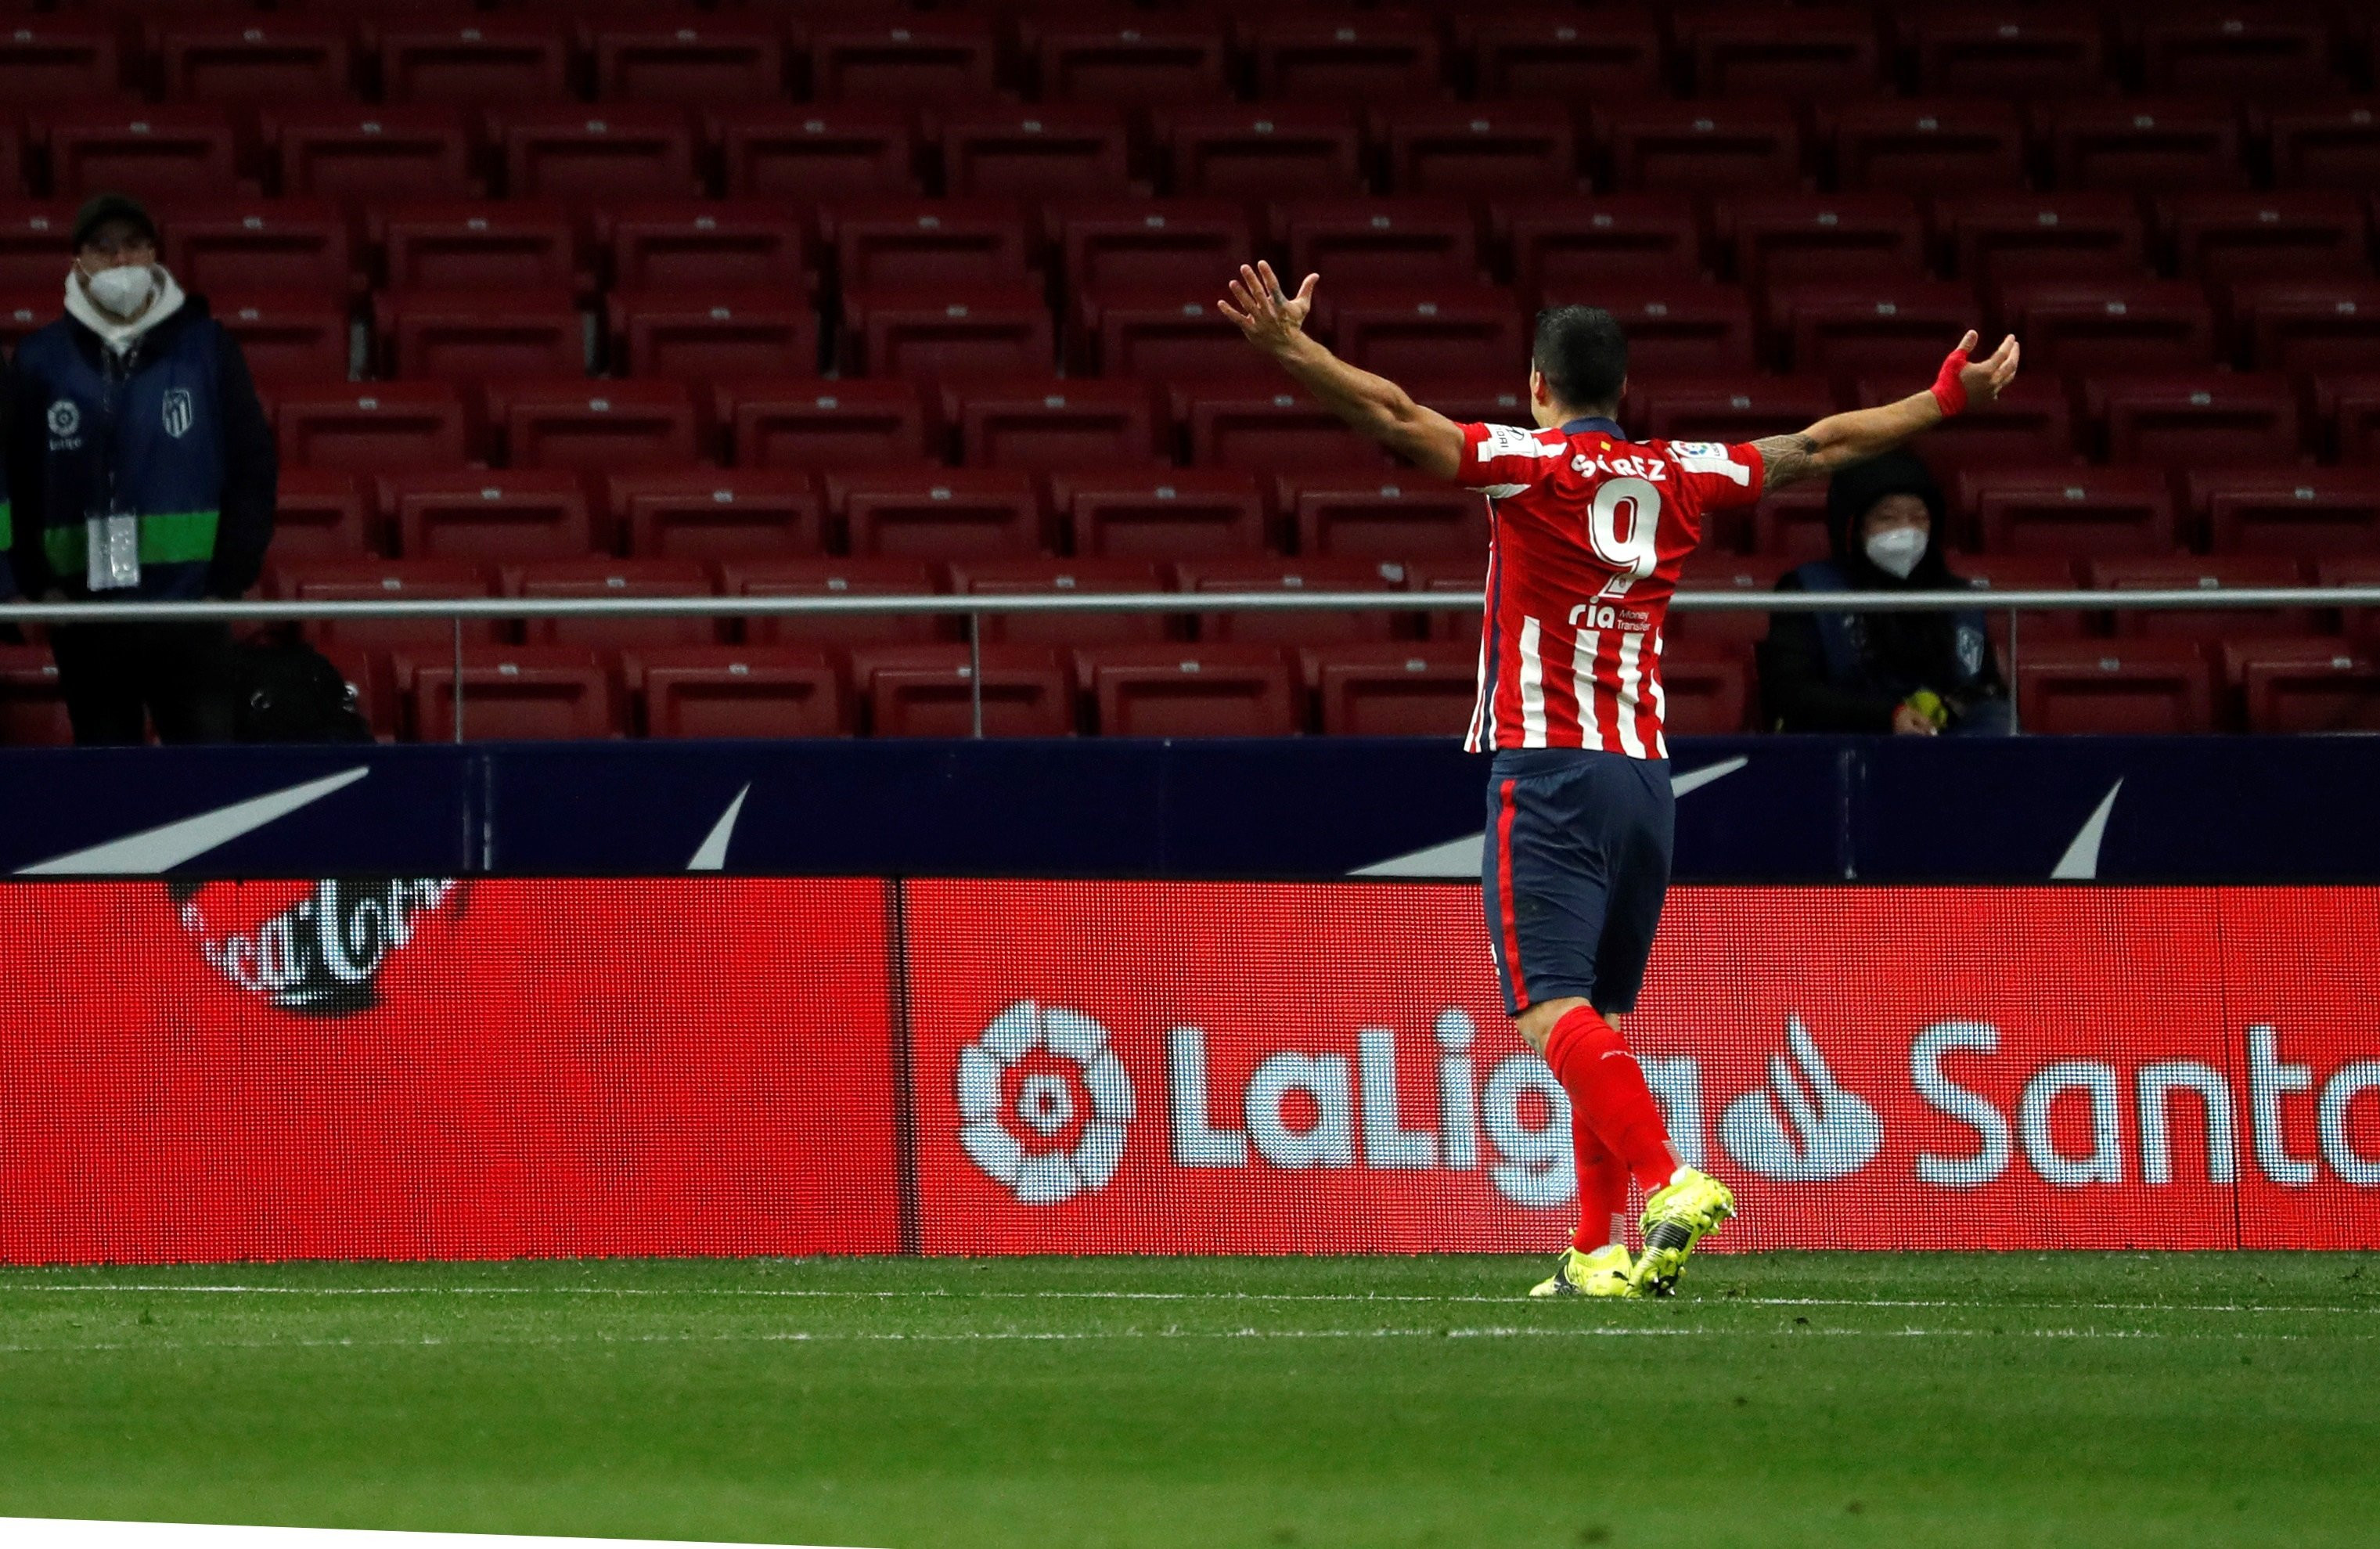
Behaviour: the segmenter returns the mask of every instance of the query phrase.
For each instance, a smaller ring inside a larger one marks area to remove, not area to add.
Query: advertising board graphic
[[[0,1262],[820,1253],[1550,1251],[1573,1220],[1568,1102],[1500,1012],[1475,887],[1439,884],[775,880],[689,876],[640,880],[23,881],[0,890],[0,918],[19,970],[0,1033]],[[1629,1036],[1684,1156],[1730,1183],[1742,1211],[1714,1249],[2380,1248],[2380,1041],[2367,989],[2380,968],[2380,889],[1677,887]]]

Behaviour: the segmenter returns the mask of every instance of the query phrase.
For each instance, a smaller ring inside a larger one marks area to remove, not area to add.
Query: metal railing
[[[611,617],[771,617],[963,616],[967,623],[972,735],[982,736],[982,618],[989,614],[1160,614],[1178,616],[1232,612],[1360,612],[1409,614],[1466,610],[1474,604],[1467,592],[1353,592],[811,595],[543,598],[397,598],[345,601],[258,600],[169,602],[71,602],[0,604],[0,624],[332,622],[346,618],[448,619],[452,624],[454,740],[464,740],[464,625],[478,620]],[[2016,675],[2018,617],[2024,613],[2213,610],[2380,608],[2380,586],[2337,587],[1791,592],[1681,590],[1668,604],[1676,613],[1914,613],[1985,611],[2010,615],[2009,676]]]

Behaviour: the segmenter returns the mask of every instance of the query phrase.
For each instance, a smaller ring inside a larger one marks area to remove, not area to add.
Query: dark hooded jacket
[[[2005,689],[1978,613],[1776,614],[1757,653],[1767,718],[1777,730],[1802,732],[1890,732],[1895,710],[1918,689],[1931,689],[1944,700],[1955,716],[1978,700],[2005,696]],[[1947,528],[1944,497],[1932,475],[1915,456],[1900,450],[1836,474],[1827,493],[1831,557],[1796,569],[1780,579],[1779,592],[1967,590],[1973,584],[1950,572],[1941,550]],[[1877,567],[1865,555],[1858,529],[1877,501],[1900,493],[1923,499],[1931,516],[1930,541],[1916,567],[1905,581]]]

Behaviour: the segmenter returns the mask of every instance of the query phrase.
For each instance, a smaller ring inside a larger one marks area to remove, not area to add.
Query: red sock
[[[1560,1018],[1549,1036],[1545,1052],[1547,1062],[1571,1099],[1573,1116],[1583,1116],[1587,1126],[1607,1149],[1620,1156],[1647,1195],[1667,1185],[1681,1163],[1670,1144],[1662,1115],[1624,1038],[1589,1006],[1579,1006]]]
[[[1621,1161],[1597,1138],[1574,1102],[1572,1116],[1580,1219],[1572,1238],[1572,1246],[1584,1253],[1623,1240],[1629,1174]]]

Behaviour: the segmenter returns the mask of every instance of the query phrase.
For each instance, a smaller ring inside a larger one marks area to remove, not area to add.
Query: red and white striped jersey
[[[1464,744],[1468,750],[1584,748],[1643,758],[1666,759],[1660,661],[1665,614],[1683,563],[1699,543],[1705,514],[1756,503],[1766,480],[1763,459],[1751,445],[1675,442],[1631,443],[1612,421],[1592,418],[1546,431],[1468,424],[1457,482],[1488,496],[1492,532],[1476,704]]]

